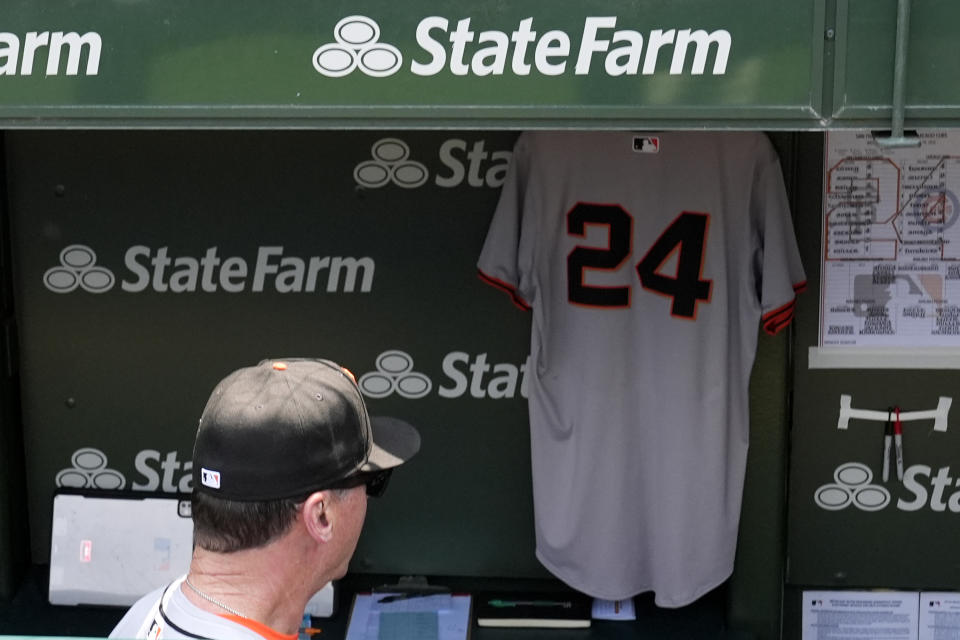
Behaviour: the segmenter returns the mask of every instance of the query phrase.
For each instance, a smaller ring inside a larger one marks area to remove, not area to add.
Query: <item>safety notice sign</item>
[[[803,591],[802,640],[849,640],[853,638],[882,640],[918,640],[918,604],[920,595],[916,592],[872,591]]]

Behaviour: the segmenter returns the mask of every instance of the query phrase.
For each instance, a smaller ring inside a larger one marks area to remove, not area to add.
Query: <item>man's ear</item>
[[[316,541],[327,542],[333,538],[333,529],[332,504],[334,499],[330,492],[324,491],[319,491],[311,494],[302,505],[301,511],[307,531]]]

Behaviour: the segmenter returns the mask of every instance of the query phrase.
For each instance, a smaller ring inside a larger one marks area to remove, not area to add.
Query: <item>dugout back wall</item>
[[[423,437],[422,453],[393,477],[388,497],[373,504],[351,570],[370,573],[539,577],[549,576],[535,558],[525,377],[531,316],[476,276],[476,263],[517,133],[484,131],[204,132],[88,132],[11,132],[7,137],[15,289],[21,340],[20,364],[32,558],[42,563],[49,549],[50,497],[57,486],[173,492],[190,491],[191,447],[199,414],[214,384],[227,372],[265,358],[299,355],[331,357],[355,371],[373,414],[395,415],[419,427]],[[775,628],[783,544],[786,336],[761,340],[753,396],[754,425],[733,614]],[[775,136],[789,174],[792,164],[793,136]]]

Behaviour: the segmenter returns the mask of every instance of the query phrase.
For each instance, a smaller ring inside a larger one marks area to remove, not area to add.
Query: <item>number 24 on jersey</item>
[[[671,316],[695,320],[698,302],[709,303],[713,281],[702,279],[702,273],[709,220],[709,214],[683,212],[667,227],[650,247],[635,268],[641,287],[652,292],[672,298]],[[633,218],[620,205],[578,203],[567,215],[567,233],[572,236],[585,237],[587,225],[597,225],[607,227],[608,247],[576,246],[567,257],[568,301],[574,304],[602,308],[628,308],[631,303],[631,286],[606,287],[585,284],[584,279],[586,270],[618,271],[633,252]],[[661,270],[663,265],[677,252],[675,275],[666,275]]]

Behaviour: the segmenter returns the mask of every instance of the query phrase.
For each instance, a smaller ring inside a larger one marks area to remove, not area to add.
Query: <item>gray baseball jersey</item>
[[[482,279],[509,292],[518,306],[532,310],[531,369],[528,379],[537,557],[551,572],[571,586],[594,597],[620,599],[653,589],[659,606],[676,607],[690,603],[728,578],[732,572],[748,443],[748,384],[756,347],[758,320],[772,334],[790,323],[796,293],[805,285],[777,156],[764,134],[684,132],[640,135],[622,132],[538,132],[521,134],[478,264]]]
[[[284,635],[257,622],[233,616],[217,615],[203,610],[191,603],[180,589],[185,577],[181,577],[169,585],[151,592],[132,605],[110,634],[109,638],[158,640],[192,638],[206,638],[220,640],[296,640],[296,634]]]

